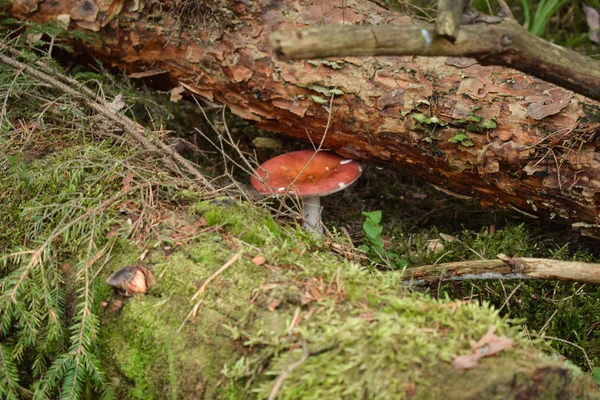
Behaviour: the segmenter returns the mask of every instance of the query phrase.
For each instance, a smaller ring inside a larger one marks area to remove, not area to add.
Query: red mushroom
[[[310,230],[323,234],[323,227],[320,221],[320,196],[328,195],[342,190],[357,180],[363,171],[360,164],[353,160],[344,158],[334,153],[325,151],[317,152],[310,150],[303,150],[285,154],[272,158],[260,166],[251,178],[251,184],[260,194],[267,194],[280,195],[290,193],[304,200],[304,206],[305,226]]]

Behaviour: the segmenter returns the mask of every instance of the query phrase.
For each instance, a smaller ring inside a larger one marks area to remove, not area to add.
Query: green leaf
[[[421,123],[428,124],[430,123],[430,119],[423,114],[421,113],[417,114],[413,114],[412,117],[417,121]]]
[[[458,143],[466,147],[468,147],[473,146],[473,142],[471,140],[465,133],[461,132],[459,132],[453,137],[449,139],[449,142],[454,143]]]
[[[488,120],[485,120],[482,124],[481,126],[486,129],[493,129],[497,127],[497,122],[492,119]]]
[[[314,95],[310,97],[315,103],[322,104],[327,104],[328,102],[328,100],[320,96]]]
[[[593,378],[596,382],[596,383],[600,385],[600,367],[595,367],[592,369],[592,373],[591,373]]]
[[[379,211],[370,211],[372,212],[363,211],[361,214],[367,218],[367,220],[371,221],[377,224],[381,223],[382,215],[382,211],[377,210]]]
[[[363,228],[365,232],[365,233],[371,242],[372,242],[378,238],[380,239],[380,237],[383,227],[380,225],[376,223],[371,220],[367,219],[363,224]]]

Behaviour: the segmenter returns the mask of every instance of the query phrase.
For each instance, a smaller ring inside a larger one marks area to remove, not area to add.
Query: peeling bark
[[[561,217],[572,223],[584,223],[587,228],[600,222],[600,159],[597,142],[600,113],[599,103],[520,72],[505,68],[479,65],[475,60],[463,58],[386,57],[368,58],[345,57],[336,59],[287,63],[274,59],[268,36],[276,30],[327,24],[414,24],[412,20],[363,1],[349,0],[344,8],[324,2],[258,0],[250,3],[228,2],[227,9],[206,5],[193,16],[183,16],[193,23],[182,24],[177,15],[169,14],[169,2],[164,1],[161,13],[155,8],[144,8],[142,2],[75,0],[40,2],[36,11],[28,0],[14,2],[12,15],[37,21],[60,20],[64,23],[67,14],[71,28],[98,32],[96,40],[82,44],[84,51],[99,57],[112,66],[125,68],[132,73],[161,70],[173,82],[211,101],[226,104],[237,115],[256,122],[259,127],[303,140],[320,142],[331,110],[331,123],[324,145],[347,157],[378,162],[419,177],[445,191],[479,198],[483,204],[500,204],[534,216]],[[330,96],[334,96],[332,110],[328,108]]]

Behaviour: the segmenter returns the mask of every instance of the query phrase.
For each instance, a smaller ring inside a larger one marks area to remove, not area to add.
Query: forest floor
[[[175,103],[171,93],[157,93],[118,74],[75,67],[67,84],[92,89],[99,104],[146,127],[153,143],[165,140],[199,167],[215,188],[206,188],[164,153],[131,143],[122,125],[82,104],[81,97],[67,94],[16,69],[0,69],[0,360],[0,397],[9,399],[72,393],[72,398],[107,396],[134,398],[273,398],[405,398],[483,398],[517,392],[533,398],[551,398],[557,391],[570,390],[565,398],[596,398],[594,379],[600,382],[600,290],[594,285],[545,281],[507,281],[477,280],[413,287],[403,279],[403,269],[427,264],[495,258],[499,254],[599,262],[598,242],[551,221],[535,220],[509,210],[481,207],[476,200],[457,199],[380,164],[369,165],[355,185],[322,201],[328,235],[319,239],[301,228],[297,204],[265,201],[249,189],[249,168],[285,151],[312,147],[261,132],[217,108],[182,100]],[[127,265],[148,268],[153,276],[149,293],[128,297],[116,293],[104,282],[113,271]],[[363,228],[366,217],[381,210],[382,239],[406,264],[377,258]],[[457,367],[457,358],[478,352],[474,344],[483,338],[499,348],[497,357],[487,357],[466,372]],[[39,55],[22,47],[23,54],[10,56],[38,69]],[[59,71],[51,64],[49,75],[59,82]]]

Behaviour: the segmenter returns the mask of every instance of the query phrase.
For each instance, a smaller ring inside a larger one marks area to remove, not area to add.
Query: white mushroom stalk
[[[320,218],[321,212],[320,196],[314,196],[312,197],[306,197],[304,200],[304,219],[305,217],[304,225],[307,230],[324,235],[324,228]]]

